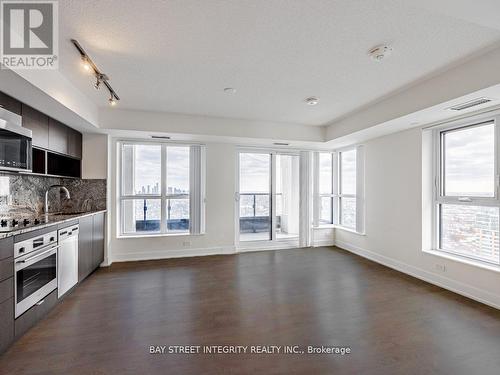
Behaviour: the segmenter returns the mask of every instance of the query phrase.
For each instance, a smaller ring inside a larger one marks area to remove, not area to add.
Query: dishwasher
[[[74,286],[77,284],[78,278],[78,244],[79,224],[58,230],[58,243],[57,268],[57,272],[58,298],[62,297],[67,292]]]

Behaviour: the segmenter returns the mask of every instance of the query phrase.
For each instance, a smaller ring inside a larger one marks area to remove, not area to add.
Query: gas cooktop
[[[26,228],[33,227],[39,225],[45,224],[49,222],[48,217],[43,217],[29,218],[4,218],[0,219],[0,233],[13,231]]]

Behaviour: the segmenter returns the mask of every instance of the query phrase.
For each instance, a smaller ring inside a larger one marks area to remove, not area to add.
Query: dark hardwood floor
[[[229,256],[216,256],[116,264],[96,272],[51,312],[49,316],[13,345],[0,359],[0,373],[11,374],[468,374],[500,374],[500,311],[494,309],[335,248],[317,248],[260,252]],[[177,354],[149,355],[149,345],[327,345],[350,346],[352,353],[344,356],[328,354],[201,354],[193,355]]]

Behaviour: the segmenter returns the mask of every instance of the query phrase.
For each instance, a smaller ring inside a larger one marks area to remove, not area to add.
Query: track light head
[[[116,106],[117,102],[117,101],[114,96],[115,95],[111,95],[111,96],[108,101],[109,101],[110,106]]]
[[[92,66],[87,56],[82,56],[82,65],[83,69],[87,72],[90,72],[92,70]]]

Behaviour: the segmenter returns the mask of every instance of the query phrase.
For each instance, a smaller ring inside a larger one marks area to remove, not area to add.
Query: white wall
[[[363,236],[337,229],[335,235],[335,242],[339,246],[389,266],[500,308],[500,273],[422,252],[422,220],[427,223],[427,218],[422,218],[422,191],[422,131],[417,128],[371,140],[365,143],[366,236]],[[436,264],[445,266],[445,273],[436,268]]]
[[[235,145],[210,143],[206,147],[207,170],[206,191],[207,200],[206,205],[206,233],[202,235],[193,235],[171,236],[140,238],[116,238],[117,231],[116,200],[110,200],[108,204],[110,221],[109,256],[111,261],[164,258],[191,255],[200,255],[230,253],[234,252],[234,200],[235,178]],[[116,197],[116,168],[112,167],[110,184],[111,190],[111,197]],[[112,142],[111,165],[116,166],[116,142]]]
[[[108,137],[106,134],[90,133],[83,133],[82,140],[82,178],[87,179],[106,179],[107,177],[108,144]]]
[[[115,108],[102,108],[99,112],[100,128],[109,130],[149,132],[153,134],[158,133],[197,135],[231,138],[240,139],[264,139],[271,146],[271,140],[285,141],[324,142],[325,128],[320,126],[310,126],[298,124],[273,122],[269,121],[256,121],[195,115],[190,115],[162,112],[130,110],[126,110]],[[221,142],[220,139],[213,142]]]

